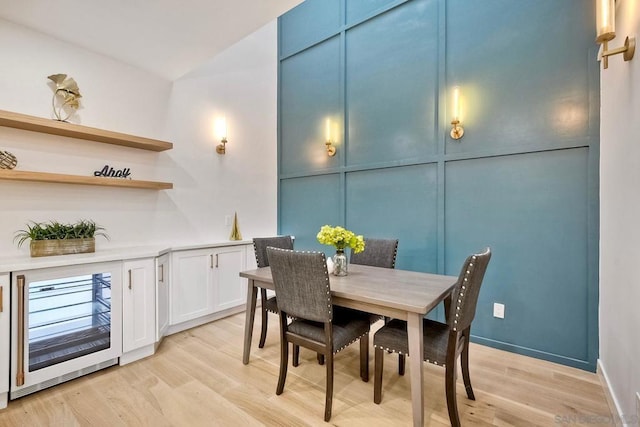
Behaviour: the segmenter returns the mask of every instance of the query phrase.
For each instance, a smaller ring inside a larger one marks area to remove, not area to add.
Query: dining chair
[[[293,239],[289,236],[279,236],[275,237],[254,238],[253,243],[257,266],[259,268],[269,266],[269,263],[266,250],[267,247],[272,247],[286,249],[293,249]],[[262,319],[261,328],[261,332],[259,344],[259,348],[263,348],[265,344],[268,324],[268,312],[278,314],[277,302],[275,296],[268,297],[266,289],[260,287],[261,303],[261,315]]]
[[[355,264],[364,265],[387,268],[395,268],[395,264],[396,260],[398,243],[398,239],[381,239],[365,238],[365,247],[363,251],[355,254],[352,248],[351,252],[350,263]]]
[[[334,369],[334,355],[356,341],[360,340],[360,375],[363,381],[368,381],[368,364],[370,323],[367,316],[360,316],[354,311],[352,316],[343,311],[340,315],[334,315],[328,270],[324,253],[316,252],[302,252],[268,247],[267,251],[277,298],[280,320],[280,337],[281,347],[280,368],[276,394],[279,395],[283,393],[287,372],[289,343],[308,348],[324,356],[326,363],[326,391],[324,420],[329,421],[331,417]],[[289,324],[287,316],[293,319]]]
[[[460,422],[456,399],[456,389],[457,361],[460,356],[463,379],[468,399],[475,400],[469,374],[469,349],[470,327],[475,315],[478,296],[485,272],[491,256],[491,248],[486,248],[483,252],[471,255],[465,260],[457,282],[445,306],[446,323],[423,319],[423,360],[445,368],[445,391],[450,422],[453,427],[460,427]],[[374,385],[374,402],[379,405],[381,398],[384,350],[394,352],[409,356],[408,348],[407,325],[405,321],[394,319],[379,329],[374,336],[375,360]]]
[[[351,252],[350,263],[353,264],[363,265],[386,268],[395,268],[395,264],[397,255],[398,239],[385,239],[365,238],[365,247],[363,251],[355,254],[352,248]],[[371,324],[383,318],[386,324],[390,318],[384,316],[371,314]]]

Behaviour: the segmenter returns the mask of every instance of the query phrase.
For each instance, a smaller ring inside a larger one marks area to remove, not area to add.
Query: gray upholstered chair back
[[[280,236],[276,237],[254,238],[253,242],[257,265],[259,268],[269,266],[269,264],[266,249],[268,247],[272,247],[284,249],[293,249],[293,241],[291,236]]]
[[[449,325],[455,331],[461,331],[470,326],[475,316],[477,302],[480,289],[487,266],[491,257],[491,252],[490,248],[486,248],[482,253],[470,255],[466,260],[461,270],[458,281],[452,293],[451,301]]]
[[[268,247],[267,252],[275,289],[278,309],[286,314],[295,318],[304,319],[319,322],[327,322],[332,320],[332,301],[326,261],[324,253],[316,252],[299,252],[291,250],[279,249]]]
[[[365,238],[365,250],[356,254],[351,251],[350,263],[364,265],[388,268],[395,268],[395,264],[398,244],[398,239],[375,239]]]

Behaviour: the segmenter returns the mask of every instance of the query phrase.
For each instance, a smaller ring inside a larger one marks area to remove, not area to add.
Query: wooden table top
[[[427,273],[350,264],[348,276],[339,276],[329,275],[332,294],[335,303],[341,304],[336,299],[347,302],[352,301],[357,304],[363,304],[407,312],[426,314],[449,295],[458,278],[454,276],[450,276]],[[241,272],[239,276],[259,282],[258,286],[273,290],[273,282],[270,267],[264,267],[253,270]],[[361,308],[356,305],[344,304],[356,308]]]

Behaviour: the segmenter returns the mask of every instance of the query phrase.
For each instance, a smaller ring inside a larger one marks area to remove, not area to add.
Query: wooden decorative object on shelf
[[[46,240],[32,240],[30,243],[30,251],[31,257],[37,257],[72,254],[89,253],[95,252],[95,238],[82,238],[80,239]]]
[[[17,159],[12,153],[5,151],[0,150],[0,169],[13,169],[16,167],[17,163]]]

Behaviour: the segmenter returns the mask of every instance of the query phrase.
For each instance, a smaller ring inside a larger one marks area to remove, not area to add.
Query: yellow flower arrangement
[[[322,244],[335,246],[337,250],[343,250],[347,247],[352,248],[354,253],[358,253],[363,251],[365,247],[364,239],[362,235],[357,235],[351,231],[339,226],[333,227],[329,225],[325,225],[321,227],[320,231],[317,235],[318,242]]]

